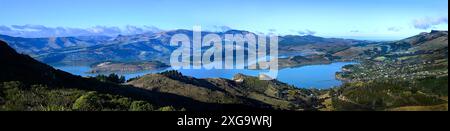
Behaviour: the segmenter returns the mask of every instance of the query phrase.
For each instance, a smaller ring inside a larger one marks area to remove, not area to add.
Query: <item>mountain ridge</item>
[[[75,40],[70,43],[81,43],[79,46],[64,46],[64,42],[58,43],[56,47],[65,47],[63,48],[52,48],[49,43],[48,40],[43,38],[39,39],[40,47],[26,46],[24,45],[34,45],[37,44],[32,41],[36,39],[17,38],[16,40],[11,40],[8,38],[7,42],[14,48],[24,53],[31,55],[42,62],[54,65],[76,65],[81,63],[84,65],[88,65],[99,62],[110,61],[125,61],[157,60],[167,63],[168,57],[175,48],[169,45],[169,42],[172,35],[177,34],[185,34],[191,38],[193,33],[191,30],[181,30],[164,31],[157,33],[148,33],[132,35],[120,35],[116,37],[105,40],[105,39],[88,38],[83,39],[75,37],[67,37]],[[358,43],[364,43],[364,41],[351,40],[347,39],[329,38],[325,38],[313,36],[293,36],[280,37],[280,54],[291,54],[293,51],[295,55],[304,51],[301,49],[313,49],[313,52],[324,52],[346,47]],[[251,32],[242,30],[230,30],[223,32],[213,32],[203,31],[202,36],[212,33],[215,33],[221,35],[229,33],[248,34],[246,33],[256,34]],[[90,43],[86,47],[82,43]],[[64,38],[56,38],[60,40]]]

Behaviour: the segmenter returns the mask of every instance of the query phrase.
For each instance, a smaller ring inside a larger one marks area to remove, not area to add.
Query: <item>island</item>
[[[91,65],[92,70],[88,72],[93,74],[112,73],[129,73],[146,71],[151,70],[160,70],[165,69],[170,67],[170,66],[166,64],[159,61],[153,61],[133,62],[120,62],[106,61],[108,62],[103,62]]]

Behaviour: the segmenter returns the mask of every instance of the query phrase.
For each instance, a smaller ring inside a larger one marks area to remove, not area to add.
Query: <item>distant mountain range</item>
[[[114,38],[103,36],[69,37],[43,38],[23,38],[0,35],[0,40],[4,40],[12,47],[22,53],[28,54],[42,62],[54,65],[89,65],[95,63],[107,61],[120,61],[124,62],[131,61],[143,61],[156,60],[168,63],[170,53],[176,48],[169,46],[169,42],[172,36],[176,34],[185,34],[192,37],[192,31],[188,30],[175,30],[156,33],[147,33],[135,35],[130,35],[126,36],[120,35]],[[356,44],[363,44],[369,42],[363,41],[346,39],[330,38],[325,38],[313,36],[297,36],[291,35],[289,36],[281,36],[279,44],[280,46],[280,55],[285,55],[289,56],[303,54],[324,54],[341,50]],[[256,34],[251,32],[238,30],[230,30],[225,32],[202,32],[202,35],[213,33],[223,36],[223,34],[248,34],[246,33]]]
[[[359,44],[338,52],[333,53],[333,56],[340,57],[346,59],[370,57],[384,55],[388,54],[405,55],[417,53],[421,53],[430,52],[438,50],[445,50],[448,46],[448,31],[432,31],[428,33],[423,33],[401,40],[396,41],[380,42],[373,42],[369,44],[362,44],[364,45]]]
[[[5,35],[0,35],[0,40],[7,41],[5,42],[12,43],[10,46],[22,53],[24,53],[35,56],[36,55],[43,53],[50,52],[63,49],[79,47],[87,47],[104,43],[110,39],[112,38],[105,36],[96,36],[74,37],[62,37],[40,38],[31,38],[13,37]]]

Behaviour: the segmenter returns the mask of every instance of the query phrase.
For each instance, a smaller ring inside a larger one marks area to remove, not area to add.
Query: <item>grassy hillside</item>
[[[141,77],[129,82],[130,85],[153,91],[161,92],[183,96],[199,101],[209,103],[232,104],[242,104],[254,107],[262,108],[288,110],[314,110],[314,105],[317,104],[313,91],[298,89],[275,80],[273,81],[262,81],[255,77],[251,77],[242,75],[236,75],[234,80],[220,79],[200,79],[184,76],[176,71],[168,71],[158,74],[152,74]]]

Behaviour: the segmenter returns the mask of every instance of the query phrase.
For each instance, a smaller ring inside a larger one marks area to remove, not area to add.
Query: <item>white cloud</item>
[[[359,33],[361,31],[357,30],[352,30],[349,32],[354,33]]]
[[[11,29],[10,28],[6,26],[0,25],[0,32],[7,31],[11,31]]]
[[[232,30],[234,29],[228,26],[219,26],[215,25],[211,27],[213,28],[211,29],[212,31],[221,32],[225,32],[231,30]]]
[[[413,22],[413,26],[417,29],[428,29],[432,28],[437,25],[444,24],[448,24],[448,16],[444,16],[442,17],[434,18],[428,17],[414,20]]]
[[[317,33],[315,31],[307,30],[309,29],[303,31],[299,31],[297,32],[298,34],[303,36],[304,35],[313,35]]]
[[[398,32],[402,30],[402,28],[398,27],[390,27],[386,30],[394,32]]]
[[[4,26],[0,26],[0,34],[8,35],[12,36],[21,37],[28,37],[32,38],[41,37],[56,37],[79,36],[94,36],[92,35],[101,36],[116,36],[120,34],[124,35],[143,34],[141,33],[161,31],[155,27],[151,26],[141,26],[143,27],[133,26],[129,25],[122,28],[118,27],[110,26],[112,27],[104,26],[98,26],[87,28],[78,28],[56,27],[48,27],[41,25],[11,25],[10,27],[2,25]]]
[[[269,31],[268,29],[269,33],[274,33],[278,31],[275,29],[269,29]]]

